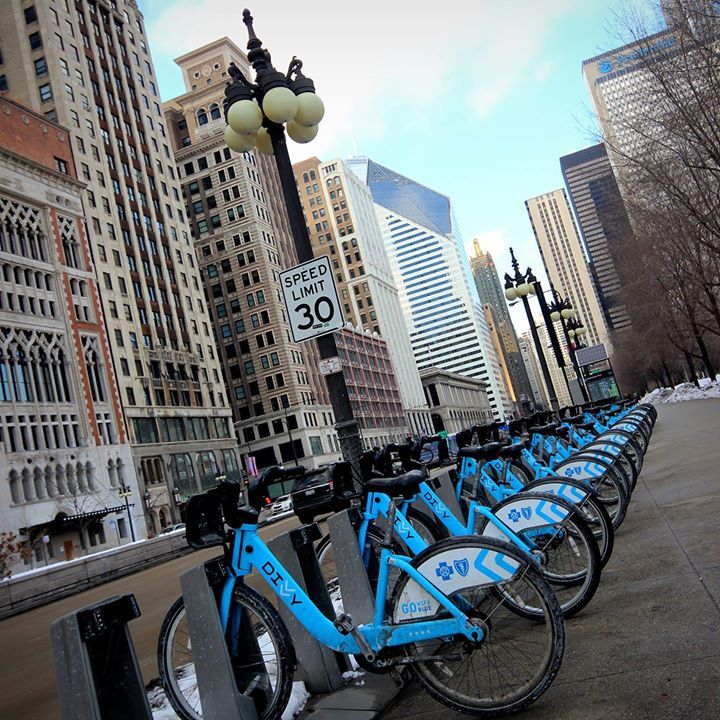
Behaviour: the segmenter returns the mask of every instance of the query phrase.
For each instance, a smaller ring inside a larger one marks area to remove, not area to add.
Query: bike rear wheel
[[[238,628],[233,637],[228,637],[228,646],[239,692],[254,699],[259,720],[270,720],[281,716],[290,696],[296,662],[292,642],[287,629],[276,610],[265,598],[246,586],[238,585],[233,596],[231,617],[238,617]],[[203,717],[184,601],[180,596],[171,607],[166,616],[161,629],[158,644],[158,666],[160,678],[167,697],[178,716],[184,720],[199,720]]]
[[[483,628],[486,637],[478,643],[471,643],[464,638],[454,637],[405,645],[405,651],[420,682],[435,699],[454,710],[480,717],[493,717],[522,709],[542,695],[557,675],[563,656],[565,640],[564,623],[558,602],[545,581],[525,556],[506,543],[488,538],[463,537],[443,540],[414,557],[411,563],[430,579],[443,558],[466,554],[472,567],[484,553],[499,553],[501,564],[510,563],[518,568],[509,579],[498,582],[470,585],[449,595],[471,620]],[[403,573],[393,593],[393,618],[402,613],[402,600],[409,583],[418,584]],[[512,597],[514,603],[526,604],[542,611],[538,621],[517,614],[508,601]],[[448,613],[441,607],[432,618],[446,617]],[[442,590],[442,580],[435,578],[438,587]]]

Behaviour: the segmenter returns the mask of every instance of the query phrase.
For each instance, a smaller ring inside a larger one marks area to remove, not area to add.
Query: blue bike
[[[411,558],[391,550],[396,497],[402,497],[409,485],[415,487],[419,478],[411,473],[387,480],[374,490],[388,500],[388,529],[379,550],[374,620],[359,627],[344,613],[332,617],[322,612],[264,543],[257,532],[259,498],[265,495],[264,474],[250,487],[251,506],[240,506],[240,486],[228,482],[190,500],[187,507],[187,540],[195,548],[223,545],[223,559],[217,566],[218,607],[239,692],[252,697],[261,720],[280,718],[289,697],[296,662],[289,632],[271,603],[245,583],[253,569],[311,635],[332,650],[353,655],[368,669],[379,673],[399,665],[408,665],[433,697],[454,710],[481,717],[492,717],[522,709],[540,696],[549,686],[559,670],[564,648],[564,625],[558,602],[530,559],[507,543],[489,538],[452,538],[436,543]],[[181,597],[170,609],[163,624],[158,649],[160,676],[172,705],[182,718],[193,720],[203,717],[196,685],[184,605]],[[272,468],[273,477],[283,476],[284,468]],[[532,611],[531,618],[522,618],[523,607]],[[291,468],[287,475],[296,476],[301,469]],[[391,570],[399,574],[391,587]]]

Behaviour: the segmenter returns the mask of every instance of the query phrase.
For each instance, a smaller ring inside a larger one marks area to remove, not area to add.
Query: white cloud
[[[284,70],[294,53],[303,58],[305,73],[315,81],[319,95],[326,101],[327,114],[311,152],[318,155],[353,153],[353,135],[362,150],[364,142],[398,131],[397,118],[441,124],[440,116],[457,106],[458,117],[483,119],[502,101],[523,76],[532,71],[532,62],[542,49],[546,32],[556,19],[574,7],[579,0],[516,0],[511,6],[494,0],[448,3],[439,12],[437,4],[424,0],[367,1],[353,4],[316,0],[310,5],[280,0],[255,6],[255,31],[271,51],[275,66]],[[153,53],[175,57],[225,35],[244,48],[247,36],[242,20],[242,5],[233,0],[145,0],[146,4],[163,2],[166,7],[148,26]]]
[[[553,62],[550,60],[546,60],[535,67],[533,72],[535,79],[539,82],[544,82],[549,76],[553,68]]]

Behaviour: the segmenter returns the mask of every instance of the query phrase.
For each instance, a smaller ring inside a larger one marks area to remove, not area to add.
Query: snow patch
[[[172,707],[165,694],[161,685],[158,685],[148,692],[148,699],[152,712],[153,720],[180,720]],[[294,682],[288,704],[283,712],[281,720],[293,720],[304,708],[310,696],[303,682]]]
[[[661,404],[674,403],[686,401],[713,398],[720,398],[720,382],[717,377],[714,381],[708,378],[704,378],[699,381],[700,388],[691,383],[682,383],[672,388],[659,388],[654,390],[643,397],[640,402],[642,403]]]

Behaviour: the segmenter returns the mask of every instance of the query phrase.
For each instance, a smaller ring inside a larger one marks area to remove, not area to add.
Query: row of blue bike
[[[565,647],[565,621],[592,601],[604,566],[612,555],[615,532],[624,520],[657,417],[652,405],[613,404],[555,418],[549,414],[469,429],[459,434],[456,462],[450,470],[433,477],[419,458],[427,438],[365,452],[361,460],[361,488],[354,524],[360,553],[375,597],[373,621],[357,625],[345,610],[330,534],[319,540],[315,552],[333,601],[334,613],[322,612],[256,533],[258,516],[269,478],[298,477],[298,468],[270,468],[251,483],[247,506],[239,485],[227,483],[190,499],[186,512],[188,542],[194,547],[224,546],[224,575],[218,587],[218,606],[238,689],[253,698],[260,719],[280,718],[289,699],[296,662],[292,640],[280,616],[270,602],[244,582],[254,569],[309,633],[330,649],[353,656],[356,665],[379,674],[408,667],[434,699],[455,710],[480,717],[494,717],[524,709],[546,691],[559,672]],[[158,649],[159,673],[168,697],[181,719],[196,720],[203,717],[182,597],[170,609],[162,626]]]

